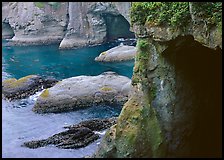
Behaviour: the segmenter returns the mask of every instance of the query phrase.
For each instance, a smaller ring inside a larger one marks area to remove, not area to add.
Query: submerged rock
[[[116,123],[116,119],[117,118],[113,117],[112,118],[102,119],[98,119],[88,120],[81,122],[78,124],[65,127],[65,128],[69,128],[69,130],[61,132],[50,137],[46,139],[34,141],[25,142],[22,146],[35,149],[36,148],[42,147],[47,145],[54,144],[56,147],[66,149],[72,149],[84,147],[91,143],[92,142],[98,139],[100,136],[93,131],[100,131],[104,130],[108,128]]]
[[[59,82],[55,79],[51,78],[47,78],[45,79],[39,76],[35,75],[30,75],[19,79],[11,78],[3,81],[2,84],[2,90],[3,98],[11,100],[16,99],[20,99],[25,98],[33,94],[38,91],[43,90],[41,89],[47,88],[52,86],[57,82]]]
[[[132,46],[124,45],[120,44],[122,45],[117,46],[106,51],[101,53],[98,57],[95,58],[95,61],[103,61],[107,62],[116,61],[121,61],[134,59],[135,55],[136,55],[137,51],[136,47]]]
[[[39,113],[58,112],[68,111],[80,108],[91,106],[97,104],[122,105],[127,101],[128,97],[130,91],[131,81],[128,77],[121,76],[113,72],[106,72],[97,76],[79,76],[66,79],[59,82],[54,86],[50,88],[45,90],[38,98],[32,111]]]

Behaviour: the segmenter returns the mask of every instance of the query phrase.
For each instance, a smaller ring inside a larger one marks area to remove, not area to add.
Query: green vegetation
[[[52,6],[53,9],[56,10],[60,8],[60,2],[48,2],[49,5]]]
[[[14,78],[8,79],[4,81],[3,82],[4,85],[8,85],[8,87],[13,87],[11,88],[17,87],[23,84],[28,81],[28,80],[34,76],[35,75],[28,75],[30,76],[23,77],[17,80]]]
[[[207,21],[208,23],[213,25],[216,24],[221,24],[222,22],[222,2],[204,2],[198,3],[194,2],[193,4],[194,8],[194,13],[192,14],[195,14],[201,18],[203,19],[207,19]]]
[[[135,73],[132,77],[132,84],[135,85],[140,81],[140,79],[141,75],[145,75],[145,74],[147,67],[147,65],[146,67],[149,58],[148,47],[149,49],[149,44],[147,40],[148,39],[143,39],[139,38],[137,42],[137,47],[138,51],[136,56],[136,60],[134,68],[134,73]],[[142,83],[145,81],[141,80]]]
[[[191,17],[189,7],[189,2],[133,2],[132,5],[130,15],[131,13],[131,24],[133,25],[134,23],[142,25],[146,24],[146,23],[150,25],[170,25],[174,27],[182,27],[186,25],[191,19]],[[195,9],[193,14],[195,14],[204,19],[207,19],[209,23],[214,24],[221,24],[222,18],[222,2],[192,2]]]
[[[112,89],[112,88],[104,86],[105,87],[103,87],[99,90],[106,91],[111,91]]]
[[[151,84],[153,85],[150,87],[149,95],[150,93],[149,97],[150,96],[149,98],[152,100],[155,99],[157,91],[156,85]]]
[[[44,8],[45,4],[44,2],[34,2],[35,6],[41,9],[42,8]]]
[[[60,2],[48,2],[47,4],[51,6],[54,10],[56,10],[60,8]],[[36,6],[41,9],[44,8],[46,3],[44,2],[34,2],[35,6]]]
[[[45,90],[44,90],[40,96],[43,98],[47,98],[49,95],[49,90],[47,89]]]
[[[107,52],[105,51],[100,54],[102,55],[106,55]]]
[[[189,21],[190,19],[189,5],[188,2],[135,2],[132,4],[131,11],[131,23],[144,24],[145,24],[146,21],[148,24],[157,25],[162,25],[166,24],[170,25],[175,26],[183,25]]]

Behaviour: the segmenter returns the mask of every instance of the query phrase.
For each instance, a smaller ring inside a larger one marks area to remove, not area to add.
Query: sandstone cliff
[[[132,7],[132,13],[131,18],[133,22],[133,28],[138,38],[137,49],[138,47],[137,55],[135,59],[134,74],[132,78],[132,84],[133,94],[123,108],[118,118],[118,122],[107,132],[94,157],[114,158],[133,157],[221,157],[222,149],[221,138],[222,140],[221,109],[221,84],[222,80],[221,63],[222,33],[220,29],[222,25],[220,21],[215,21],[211,22],[212,17],[217,11],[221,11],[221,3],[197,3],[187,2],[181,3],[173,2],[169,3],[163,2],[136,2]],[[208,8],[212,11],[211,17],[206,13]],[[160,15],[162,6],[165,12]],[[144,20],[144,14],[149,11],[146,18]],[[181,21],[186,16],[186,21]]]
[[[2,34],[3,38],[9,38],[13,37],[11,41],[15,44],[29,45],[32,44],[39,44],[60,43],[60,48],[67,48],[80,47],[90,45],[100,44],[100,43],[121,37],[126,38],[135,36],[129,31],[130,25],[129,11],[130,7],[130,2],[2,2],[2,18],[3,32]]]

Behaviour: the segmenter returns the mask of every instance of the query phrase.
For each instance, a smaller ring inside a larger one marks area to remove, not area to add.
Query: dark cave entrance
[[[102,15],[106,23],[106,27],[107,33],[106,37],[107,41],[111,41],[120,38],[135,38],[134,32],[131,32],[130,29],[130,25],[128,21],[121,15],[104,14]]]
[[[12,28],[9,23],[3,22],[2,23],[2,38],[6,39],[10,39],[14,36],[14,32]]]
[[[204,46],[198,42],[194,40],[193,36],[189,35],[190,36],[182,36],[178,37],[174,40],[168,42],[168,47],[163,53],[164,57],[175,67],[176,79],[177,93],[176,97],[180,96],[178,104],[183,106],[181,108],[187,112],[193,112],[192,117],[189,117],[189,121],[193,121],[193,126],[191,135],[183,140],[183,144],[187,144],[189,151],[187,155],[182,153],[178,156],[195,157],[220,157],[222,153],[222,50],[219,48],[214,49],[208,48]],[[185,92],[190,85],[191,94]],[[186,104],[186,100],[181,101],[181,98],[187,99],[188,104]]]

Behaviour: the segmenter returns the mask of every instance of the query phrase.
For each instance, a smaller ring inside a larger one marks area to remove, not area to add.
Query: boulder
[[[68,78],[63,80],[59,82],[54,86],[50,88],[45,90],[38,98],[34,106],[33,111],[39,113],[45,113],[54,112],[52,113],[75,110],[74,109],[86,107],[99,104],[120,105],[124,104],[127,100],[130,91],[131,81],[128,77],[121,76],[113,72],[105,72],[97,76],[80,76]]]
[[[53,86],[56,82],[59,82],[55,79],[51,78],[42,78],[41,76],[33,75],[28,75],[30,76],[23,77],[17,80],[18,79],[13,78],[7,79],[2,82],[2,90],[3,98],[6,99],[10,100],[26,98],[27,97],[34,94],[34,93],[43,89],[46,88]]]
[[[116,119],[117,118],[113,117],[112,118],[100,119],[87,120],[79,123],[80,124],[72,125],[64,128],[69,128],[69,130],[58,133],[46,139],[33,141],[26,142],[21,146],[23,146],[34,149],[37,148],[52,144],[56,145],[56,147],[66,149],[72,149],[84,147],[96,140],[100,137],[98,133],[93,131],[100,131],[104,130],[108,128],[116,123]]]
[[[135,55],[136,55],[137,51],[136,47],[132,46],[124,45],[121,42],[121,45],[117,46],[106,51],[101,53],[98,57],[95,58],[95,61],[102,61],[106,62],[119,61],[129,60],[134,59]]]

